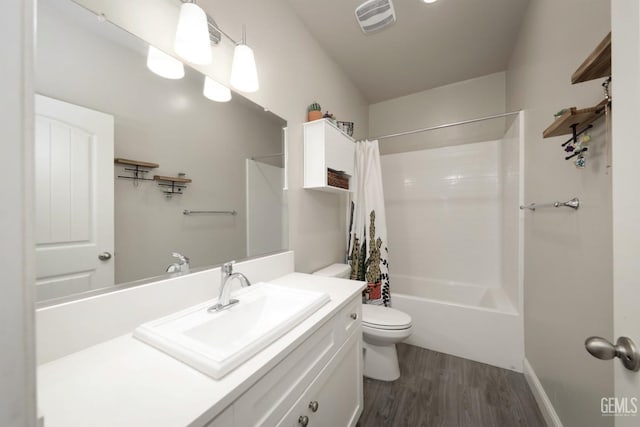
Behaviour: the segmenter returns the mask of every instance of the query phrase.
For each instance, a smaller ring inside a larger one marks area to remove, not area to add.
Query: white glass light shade
[[[422,0],[422,2],[429,4],[434,3],[438,0]]]
[[[225,102],[230,101],[232,97],[230,89],[216,81],[205,75],[205,80],[203,92],[203,95],[209,99],[218,102]]]
[[[169,79],[179,79],[183,78],[185,73],[183,64],[179,61],[163,52],[153,46],[149,45],[147,60],[147,66],[150,71],[162,77]]]
[[[206,13],[200,7],[193,3],[182,3],[180,11],[179,19],[174,41],[174,49],[179,56],[192,63],[203,65],[208,64],[212,62],[211,46]]]
[[[233,87],[243,92],[254,92],[259,89],[259,85],[254,55],[252,49],[245,44],[240,44],[235,47],[231,72],[230,82]]]

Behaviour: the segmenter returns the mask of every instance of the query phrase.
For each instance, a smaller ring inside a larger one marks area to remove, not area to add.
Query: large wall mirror
[[[231,102],[213,102],[203,96],[204,75],[186,66],[183,79],[167,79],[154,74],[146,67],[148,44],[69,0],[39,0],[37,23],[36,96],[36,189],[37,299],[49,303],[139,283],[167,274],[167,268],[177,261],[171,254],[177,252],[189,258],[191,271],[233,260],[284,250],[287,246],[286,200],[284,186],[284,142],[287,122],[234,92]]]

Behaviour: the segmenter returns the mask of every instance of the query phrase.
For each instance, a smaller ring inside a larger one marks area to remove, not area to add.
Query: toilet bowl
[[[402,311],[387,307],[377,305],[363,304],[362,313],[363,346],[364,358],[364,376],[377,380],[388,381],[394,381],[400,377],[400,372],[397,355],[396,344],[405,340],[411,335],[412,327],[412,320],[410,316]],[[349,278],[351,270],[350,266],[345,264],[333,264],[313,273],[317,275],[328,277]]]

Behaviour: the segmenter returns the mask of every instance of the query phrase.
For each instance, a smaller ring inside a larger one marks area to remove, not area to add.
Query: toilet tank
[[[314,272],[312,274],[317,275],[328,277],[332,277],[350,279],[351,269],[350,265],[346,264],[335,263]]]

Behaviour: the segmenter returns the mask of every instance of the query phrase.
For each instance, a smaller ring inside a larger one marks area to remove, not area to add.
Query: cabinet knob
[[[311,401],[309,404],[309,408],[312,412],[316,413],[319,407],[318,401]]]
[[[302,427],[306,427],[307,426],[309,422],[309,418],[306,416],[300,416],[298,420],[298,422]]]
[[[350,315],[351,319],[356,320],[358,318],[358,314],[356,313],[351,313]]]

